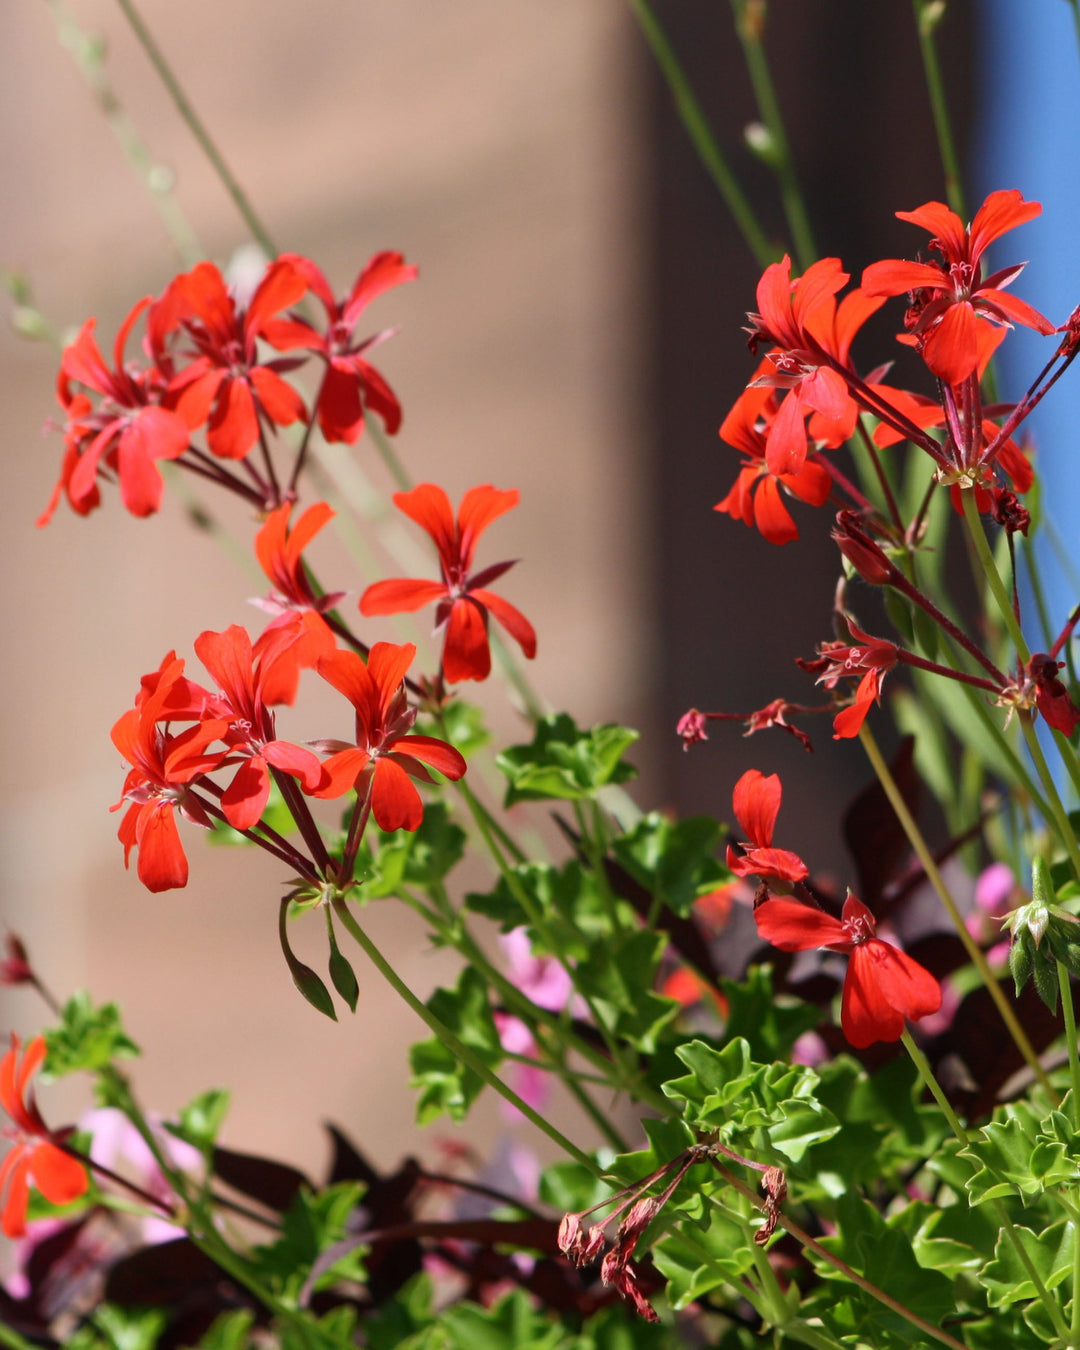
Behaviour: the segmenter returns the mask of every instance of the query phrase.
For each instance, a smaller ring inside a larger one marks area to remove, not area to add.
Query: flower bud
[[[897,571],[882,549],[860,525],[854,513],[846,510],[837,514],[837,529],[832,532],[832,537],[845,557],[862,579],[873,585],[886,585],[891,583]]]

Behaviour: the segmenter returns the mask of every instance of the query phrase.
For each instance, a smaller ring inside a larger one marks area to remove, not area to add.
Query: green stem
[[[804,271],[817,259],[817,252],[785,129],[762,38],[764,25],[764,4],[757,0],[731,0],[737,34],[742,45],[758,109],[770,139],[769,164],[775,171],[780,189],[781,200],[800,270]]]
[[[199,240],[179,205],[172,189],[172,173],[155,161],[147,144],[122,106],[105,72],[103,43],[91,37],[79,27],[63,0],[48,0],[61,45],[69,52],[119,144],[127,161],[148,191],[176,253],[186,266],[191,266],[205,255]]]
[[[627,0],[674,99],[677,112],[699,158],[724,200],[758,265],[763,268],[775,260],[775,252],[759,223],[749,202],[724,158],[707,120],[672,47],[648,0]]]
[[[366,431],[399,491],[409,491],[413,486],[412,479],[393,445],[381,426],[379,426],[375,416],[369,413],[364,424]]]
[[[10,1350],[40,1350],[40,1346],[36,1346],[12,1328],[0,1323],[0,1344]]]
[[[508,1087],[486,1063],[429,1009],[403,981],[362,927],[358,924],[340,897],[333,901],[336,915],[386,981],[450,1052],[521,1113],[560,1148],[599,1178],[603,1175],[602,1169],[590,1156],[574,1144]]]
[[[999,1219],[1000,1227],[1011,1243],[1013,1248],[1059,1336],[1068,1345],[1070,1334],[1061,1310],[1048,1291],[1015,1229],[1002,1200],[991,1200]],[[926,1058],[915,1043],[906,1027],[901,1039],[921,1078],[934,1097],[958,1140],[964,1148],[969,1147],[969,1136],[957,1117],[936,1079]]]
[[[1072,1110],[1074,1127],[1080,1132],[1080,1058],[1078,1054],[1076,1021],[1069,972],[1062,961],[1056,961],[1069,1062],[1072,1093]]]
[[[934,29],[945,8],[933,6],[926,0],[913,0],[917,33],[944,174],[947,200],[950,206],[962,219],[966,219],[961,175],[953,137],[943,81],[934,40]]]
[[[117,0],[134,33],[185,122],[225,188],[251,233],[269,257],[275,257],[278,251],[242,188],[225,161],[204,124],[195,111],[167,60],[150,33],[134,5],[134,0]]]
[[[778,1226],[786,1230],[802,1245],[841,1273],[855,1285],[926,1334],[952,1350],[968,1350],[961,1343],[942,1330],[933,1326],[875,1285],[827,1249],[785,1214],[778,1215]],[[752,1189],[713,1156],[712,1164],[728,1185],[758,1205],[759,1198]]]
[[[965,522],[975,555],[985,579],[993,594],[1003,620],[1022,663],[1026,666],[1030,659],[1030,654],[1009,594],[996,565],[975,500],[974,489],[966,488],[961,491]]]
[[[1080,881],[1080,848],[1046,760],[1034,726],[1031,711],[1027,709],[1020,709],[1018,715],[1028,750],[1045,791],[1051,811],[1051,816],[1061,841],[1068,854],[1075,875]]]
[[[931,851],[909,810],[869,728],[865,724],[859,732],[864,749],[898,819],[930,882],[946,910],[969,957],[981,976],[1017,1048],[1052,1100],[1056,1100],[1056,1096],[1044,1069],[992,972],[984,954],[970,934],[948,889]]]

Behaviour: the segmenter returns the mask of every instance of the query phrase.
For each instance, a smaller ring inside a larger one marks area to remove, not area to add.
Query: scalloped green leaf
[[[638,731],[613,724],[605,724],[581,731],[568,714],[560,713],[542,719],[537,725],[535,738],[531,743],[512,746],[496,757],[496,765],[508,780],[505,803],[508,807],[520,801],[549,799],[576,800],[591,798],[605,785],[624,782],[635,776],[636,770],[622,759],[623,754],[639,737]]]
[[[1048,1290],[1052,1290],[1069,1275],[1073,1267],[1077,1239],[1076,1226],[1072,1221],[1063,1219],[1039,1234],[1026,1227],[1014,1225],[1012,1231],[1019,1240],[1034,1270]],[[1008,1235],[1002,1231],[998,1240],[993,1261],[986,1266],[981,1278],[991,1307],[1000,1307],[1038,1297],[1035,1285]]]

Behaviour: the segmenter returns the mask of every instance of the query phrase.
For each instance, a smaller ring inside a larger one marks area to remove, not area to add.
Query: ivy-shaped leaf
[[[639,733],[629,728],[607,723],[582,732],[568,714],[562,713],[540,720],[533,742],[508,748],[497,757],[496,765],[508,780],[506,803],[508,807],[520,801],[549,799],[580,800],[593,797],[605,785],[625,782],[636,774],[636,770],[622,760],[623,753],[638,739]]]
[[[1076,1242],[1076,1226],[1072,1221],[1061,1220],[1038,1235],[1026,1227],[1013,1225],[1013,1231],[1047,1290],[1052,1290],[1072,1272]],[[983,1271],[981,1279],[987,1290],[988,1301],[992,1307],[1003,1307],[1011,1303],[1036,1298],[1037,1290],[1007,1233],[1001,1232],[993,1260]]]
[[[472,1069],[463,1063],[436,1037],[413,1045],[410,1051],[411,1085],[419,1090],[417,1121],[423,1125],[446,1114],[456,1121],[463,1120],[484,1086],[483,1079]],[[475,969],[466,966],[455,989],[438,989],[426,1004],[438,1018],[487,1065],[494,1068],[501,1062],[503,1052],[493,1017],[485,981]]]
[[[662,1028],[673,1020],[680,1010],[679,1003],[654,992],[659,964],[667,944],[666,935],[639,929],[633,932],[620,932],[592,944],[586,956],[575,968],[575,987],[591,1001],[598,1015],[613,1032],[643,1054],[651,1053],[656,1048],[656,1039]]]
[[[1040,1123],[1021,1102],[1004,1109],[1007,1118],[995,1120],[970,1135],[968,1146],[960,1152],[960,1157],[970,1159],[978,1168],[966,1183],[970,1204],[975,1205],[987,1200],[1011,1195],[1032,1196],[1076,1177],[1076,1164],[1068,1158],[1064,1142],[1044,1135],[1040,1141],[1037,1131]]]
[[[280,1234],[275,1242],[254,1248],[256,1268],[262,1280],[279,1295],[292,1299],[298,1295],[318,1257],[347,1236],[347,1224],[364,1191],[362,1183],[349,1181],[335,1184],[316,1192],[303,1187],[298,1190],[291,1205],[282,1217]],[[362,1280],[364,1275],[361,1249],[350,1245],[341,1259],[320,1272],[314,1287],[323,1288],[339,1279]]]
[[[612,849],[617,860],[633,878],[654,896],[657,901],[684,918],[689,914],[696,899],[731,879],[731,872],[714,857],[723,832],[721,826],[710,817],[697,817],[675,822],[656,811],[645,816],[627,833],[614,839]]]

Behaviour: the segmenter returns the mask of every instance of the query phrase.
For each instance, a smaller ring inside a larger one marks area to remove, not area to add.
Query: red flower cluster
[[[492,669],[488,632],[490,613],[518,643],[528,660],[536,654],[536,635],[530,622],[514,607],[486,587],[513,567],[514,561],[496,563],[472,575],[470,571],[479,536],[496,519],[519,503],[517,490],[500,491],[489,485],[474,488],[465,493],[456,519],[444,489],[427,483],[394,495],[395,505],[430,534],[438,550],[442,580],[395,579],[377,582],[367,588],[359,603],[365,617],[413,611],[436,602],[436,626],[445,630],[441,673],[448,682],[486,679]]]
[[[401,425],[401,409],[391,389],[362,354],[390,333],[359,339],[355,330],[367,305],[382,292],[417,275],[397,253],[378,253],[364,268],[346,299],[336,303],[321,271],[311,261],[290,253],[270,263],[248,301],[232,293],[215,264],[205,261],[173,280],[158,299],[140,299],[122,324],[114,348],[114,369],[109,369],[95,341],[92,318],[63,353],[57,393],[64,413],[65,451],[59,479],[39,524],[47,523],[63,494],[82,516],[100,505],[99,479],[117,480],[123,504],[136,516],[147,516],[159,509],[164,484],[155,462],[166,458],[238,494],[261,509],[273,508],[289,497],[304,450],[299,453],[288,490],[282,487],[269,455],[268,434],[283,426],[316,418],[325,439],[355,442],[361,434],[366,410],[378,414],[391,434]],[[312,407],[286,378],[313,356],[321,361],[324,372]],[[326,311],[326,327],[320,330],[288,312],[311,290]],[[125,361],[125,349],[135,323],[145,312],[146,330],[141,361]],[[205,451],[191,438],[205,428]],[[250,456],[257,445],[264,453],[258,466]],[[245,460],[243,477],[229,466]]]
[[[808,877],[808,868],[798,854],[771,846],[782,797],[782,788],[778,775],[765,776],[759,770],[751,769],[742,775],[734,789],[733,807],[736,818],[748,840],[742,853],[738,855],[729,844],[727,850],[727,865],[734,874],[741,877],[756,875],[774,890],[789,891],[792,885]]]
[[[45,1040],[39,1036],[29,1043],[19,1064],[20,1040],[13,1032],[10,1048],[0,1061],[0,1104],[14,1125],[0,1131],[14,1143],[0,1165],[0,1229],[6,1237],[14,1239],[24,1235],[30,1184],[34,1185],[51,1204],[68,1204],[87,1192],[89,1185],[85,1167],[61,1148],[63,1132],[51,1132],[42,1119],[29,1081],[46,1056]]]

